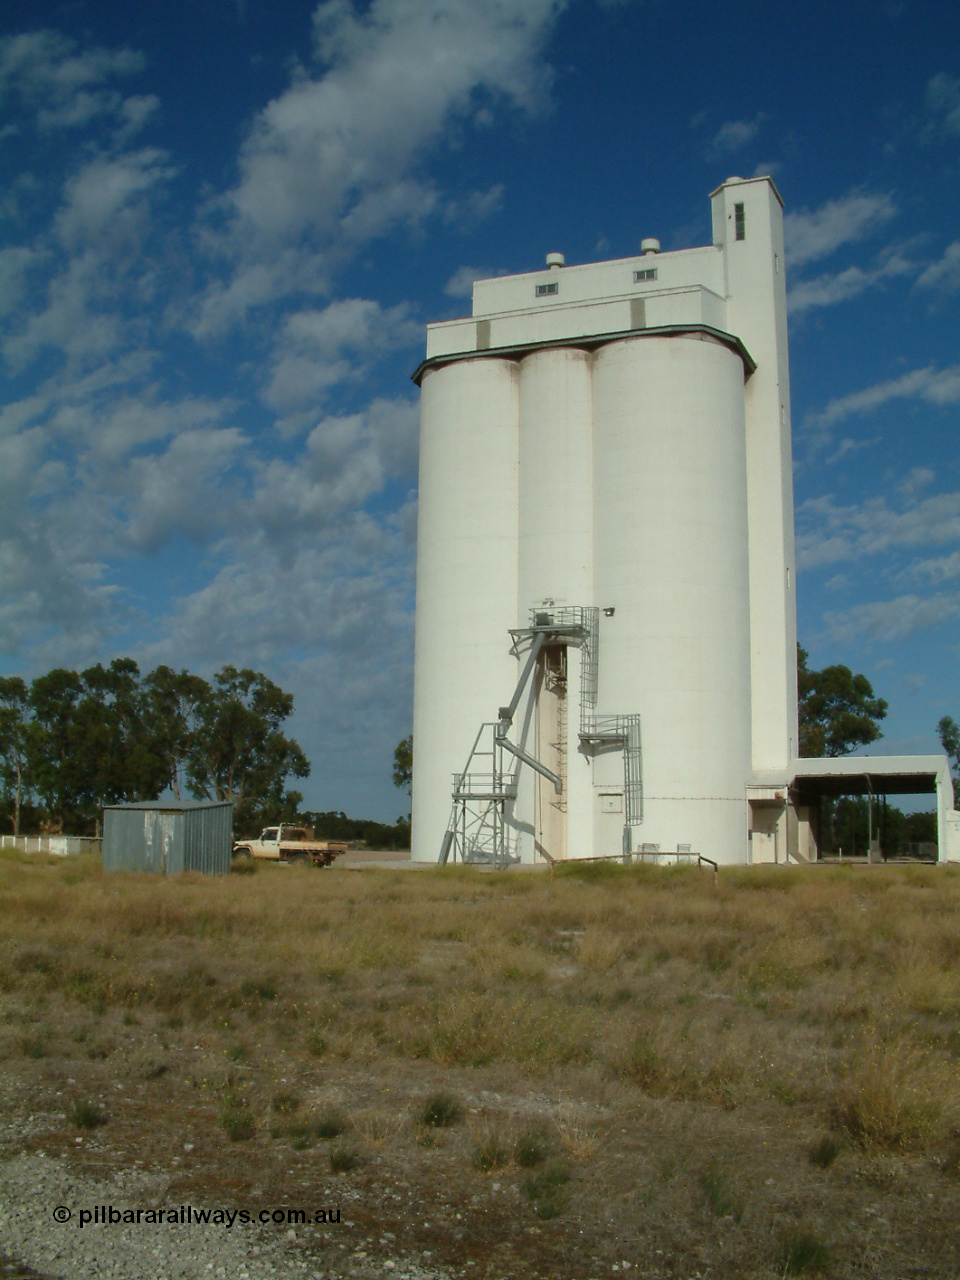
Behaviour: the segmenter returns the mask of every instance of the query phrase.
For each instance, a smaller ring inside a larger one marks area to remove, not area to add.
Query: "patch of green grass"
[[[825,1169],[830,1167],[842,1150],[842,1144],[832,1137],[825,1136],[810,1147],[808,1154],[809,1161],[818,1168]]]
[[[527,1175],[523,1180],[522,1187],[524,1193],[532,1203],[535,1214],[542,1219],[552,1219],[559,1216],[564,1206],[563,1189],[570,1178],[569,1169],[563,1164],[553,1163]]]
[[[306,1046],[308,1050],[313,1056],[320,1057],[326,1052],[327,1047],[326,1042],[322,1034],[318,1030],[313,1030],[306,1036]]]
[[[482,1172],[490,1172],[501,1168],[509,1163],[511,1152],[509,1144],[502,1133],[491,1127],[475,1135],[472,1161],[473,1167]]]
[[[241,1094],[234,1090],[228,1090],[223,1096],[219,1112],[219,1120],[230,1141],[246,1141],[254,1136],[256,1129],[256,1120],[252,1111],[247,1105]]]
[[[515,1138],[513,1154],[515,1161],[519,1166],[526,1168],[536,1167],[544,1163],[551,1152],[550,1142],[544,1130],[538,1126],[524,1128]]]
[[[336,1107],[328,1106],[321,1110],[317,1116],[310,1122],[310,1128],[314,1135],[323,1140],[330,1140],[339,1136],[343,1131],[346,1123],[342,1114]]]
[[[245,980],[241,986],[241,992],[243,996],[249,998],[256,997],[265,1001],[271,1001],[277,998],[277,986],[272,980]]]
[[[33,1059],[40,1059],[46,1057],[48,1053],[48,1045],[44,1036],[37,1035],[22,1038],[21,1045],[24,1055]]]
[[[68,1113],[68,1117],[72,1123],[78,1127],[90,1130],[103,1125],[107,1123],[107,1116],[96,1104],[88,1100],[78,1100],[73,1103]]]
[[[820,1273],[827,1268],[831,1259],[831,1249],[810,1230],[794,1229],[783,1233],[777,1261],[778,1268],[783,1275],[788,1276]]]
[[[709,1167],[699,1173],[698,1182],[702,1193],[709,1209],[718,1217],[733,1217],[736,1221],[740,1220],[743,1210],[742,1205],[736,1196],[727,1175],[721,1170],[715,1167]]]
[[[420,1120],[422,1124],[430,1128],[443,1128],[451,1126],[458,1122],[461,1117],[462,1111],[459,1100],[452,1094],[444,1092],[438,1092],[429,1096],[425,1101],[420,1112]]]
[[[300,1097],[292,1091],[286,1090],[276,1093],[272,1100],[272,1109],[276,1112],[282,1114],[286,1113],[288,1114],[297,1111],[301,1103]]]
[[[332,1172],[337,1173],[350,1171],[358,1167],[362,1160],[356,1149],[346,1144],[338,1143],[330,1149],[330,1167]]]

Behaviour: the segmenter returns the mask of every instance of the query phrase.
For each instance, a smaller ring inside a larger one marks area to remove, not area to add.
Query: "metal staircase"
[[[519,770],[525,764],[553,784],[555,797],[551,803],[566,811],[566,753],[563,749],[566,726],[566,698],[561,696],[558,754],[563,764],[557,774],[507,737],[525,689],[533,676],[543,650],[552,646],[579,647],[581,655],[579,742],[588,746],[616,746],[623,750],[625,823],[623,837],[625,851],[630,851],[631,827],[642,819],[642,763],[639,715],[595,716],[598,684],[599,608],[566,606],[532,609],[530,626],[511,630],[513,655],[526,658],[511,702],[500,708],[497,721],[482,724],[462,772],[453,774],[452,812],[438,858],[440,865],[458,857],[465,863],[504,867],[519,861],[507,807],[516,799]]]

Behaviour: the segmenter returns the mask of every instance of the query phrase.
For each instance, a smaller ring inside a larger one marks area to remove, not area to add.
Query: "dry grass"
[[[632,1215],[627,1230],[667,1233],[680,1273],[702,1265],[683,1232],[712,1241],[715,1219],[733,1220],[731,1240],[716,1244],[719,1274],[773,1275],[827,1267],[843,1276],[842,1248],[816,1241],[853,1239],[844,1219],[843,1179],[872,1178],[870,1161],[894,1158],[909,1169],[953,1169],[960,1122],[960,876],[953,868],[730,870],[714,881],[695,869],[564,868],[554,877],[447,869],[417,873],[258,867],[257,874],[229,878],[105,876],[94,859],[55,860],[4,853],[0,860],[0,1061],[11,1074],[31,1070],[39,1088],[55,1068],[78,1083],[59,1109],[82,1102],[83,1079],[114,1078],[171,1107],[194,1105],[234,1143],[318,1151],[343,1178],[392,1161],[429,1171],[443,1161],[447,1180],[507,1177],[535,1217],[565,1222],[575,1201],[584,1236],[608,1237],[607,1202]],[[823,1205],[836,1231],[785,1222],[770,1187],[791,1189],[782,1204]],[[937,1203],[960,1184],[938,1172]],[[455,1102],[466,1123],[425,1119],[429,1110],[452,1117]],[[628,1146],[642,1128],[649,1141]]]

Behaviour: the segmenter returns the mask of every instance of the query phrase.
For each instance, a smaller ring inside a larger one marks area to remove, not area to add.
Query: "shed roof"
[[[949,763],[945,755],[920,755],[882,756],[876,755],[793,759],[789,770],[759,770],[752,775],[748,789],[792,786],[801,792],[827,794],[920,794],[937,792],[938,784],[945,789],[950,785]]]
[[[147,810],[165,812],[182,812],[221,807],[233,807],[234,801],[186,800],[172,800],[165,800],[123,802],[103,806],[104,810],[120,809],[125,810]]]

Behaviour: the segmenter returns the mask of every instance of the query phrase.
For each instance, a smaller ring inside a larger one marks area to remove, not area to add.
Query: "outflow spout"
[[[562,793],[562,781],[560,777],[532,756],[507,740],[502,728],[503,721],[496,728],[496,739],[498,744],[521,761],[552,782],[557,794]]]

